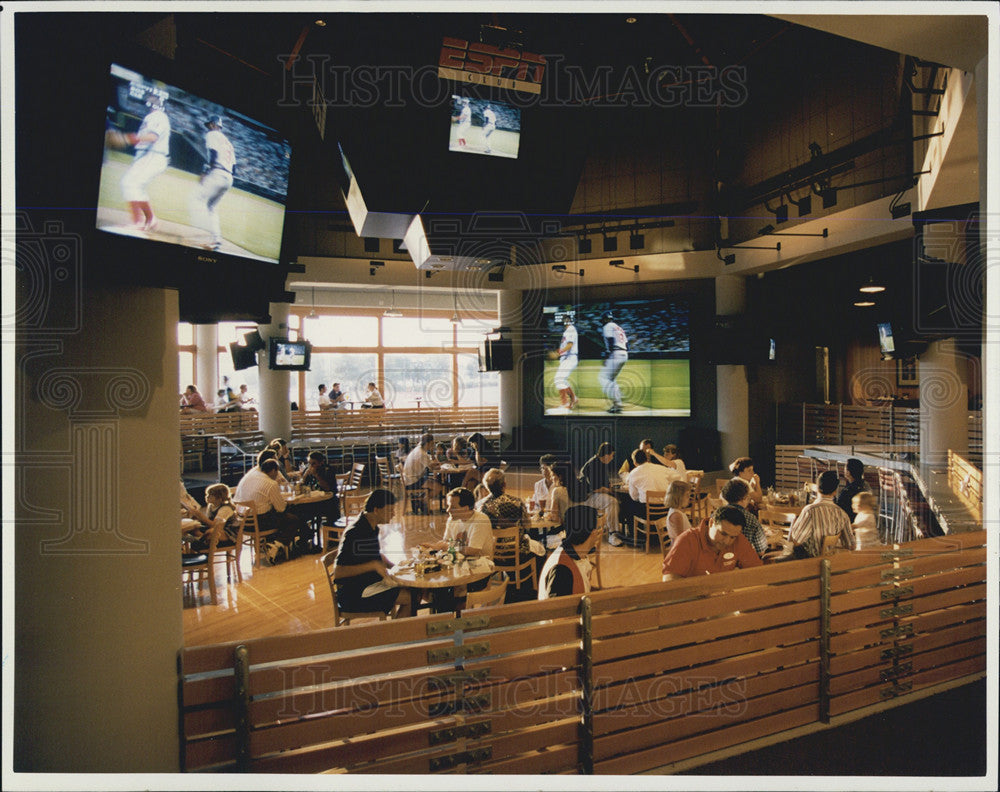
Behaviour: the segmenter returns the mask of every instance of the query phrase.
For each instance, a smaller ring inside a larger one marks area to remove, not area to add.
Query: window
[[[378,357],[376,353],[313,353],[311,360],[311,371],[303,372],[305,388],[304,410],[318,410],[318,385],[322,383],[329,388],[335,382],[339,382],[348,399],[358,403],[364,398],[367,382],[378,381],[377,371]],[[295,390],[297,394],[297,378],[293,376]]]
[[[438,347],[443,349],[452,347],[454,326],[447,317],[427,317],[416,317],[382,318],[383,345],[387,347]]]
[[[384,386],[383,396],[387,404],[397,408],[413,408],[418,406],[423,407],[451,407],[454,403],[454,386],[451,354],[385,354],[384,359]]]
[[[336,348],[351,347],[376,347],[378,343],[378,316],[321,315],[314,317],[307,317],[302,320],[303,328],[302,335],[315,347],[332,347]]]
[[[179,386],[182,391],[185,388],[190,384],[195,384],[194,359],[194,353],[190,351],[180,351],[178,356],[179,370]]]
[[[495,406],[499,404],[500,385],[499,380],[499,372],[479,372],[477,355],[457,354],[459,391],[457,404],[461,407]]]
[[[230,387],[238,394],[240,384],[247,384],[248,392],[251,397],[259,401],[259,380],[258,367],[253,367],[239,371],[234,371],[231,353],[227,350],[218,354],[218,388],[224,388],[223,377],[228,377]],[[204,399],[209,403],[209,394],[203,394]],[[215,402],[216,394],[211,394],[211,400]]]

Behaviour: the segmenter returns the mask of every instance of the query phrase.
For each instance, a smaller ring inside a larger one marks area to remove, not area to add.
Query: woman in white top
[[[874,495],[869,492],[863,491],[854,495],[852,499],[852,508],[855,512],[856,516],[852,526],[854,531],[856,544],[855,549],[862,550],[881,545],[877,530],[877,519],[875,513],[877,501]]]
[[[367,390],[362,407],[365,408],[384,408],[384,401],[374,382],[369,382],[367,386]]]
[[[668,485],[665,498],[665,505],[669,507],[667,518],[667,530],[672,542],[677,540],[682,533],[691,528],[691,524],[687,515],[682,509],[688,505],[691,488],[691,484],[684,479],[676,479]]]

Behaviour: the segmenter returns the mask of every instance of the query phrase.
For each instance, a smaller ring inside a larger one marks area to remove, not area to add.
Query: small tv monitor
[[[279,263],[289,180],[291,145],[278,131],[248,116],[199,95],[118,64],[111,64],[95,226],[102,232],[157,243],[204,250],[225,255],[273,263]]]
[[[269,348],[269,369],[274,370],[308,371],[310,367],[311,349],[310,343],[304,340],[292,341],[286,338],[271,338]]]
[[[521,127],[520,109],[505,103],[452,94],[449,151],[514,159],[518,157]]]
[[[892,359],[896,351],[891,323],[887,322],[881,322],[877,324],[880,349],[883,359]]]
[[[238,371],[250,368],[257,365],[256,350],[249,347],[241,345],[236,342],[230,342],[229,347],[233,364],[234,370]]]

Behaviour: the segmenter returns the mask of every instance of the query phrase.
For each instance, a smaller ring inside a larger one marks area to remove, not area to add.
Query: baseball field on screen
[[[218,206],[223,241],[222,252],[276,262],[279,258],[285,207],[276,202],[242,190],[234,185],[224,196]],[[199,188],[197,175],[178,169],[170,167],[151,182],[148,189],[151,204],[160,224],[158,231],[142,234],[150,239],[195,247],[208,239],[206,231],[199,227],[192,205]],[[131,154],[106,150],[101,173],[97,218],[97,227],[111,232],[130,233],[116,230],[129,223],[128,208],[122,196],[120,180],[133,160]]]
[[[628,360],[616,379],[622,394],[623,408],[622,415],[629,417],[689,417],[691,413],[690,394],[690,364],[688,359],[671,359],[649,360]],[[602,360],[581,360],[568,380],[580,402],[569,414],[560,409],[559,397],[554,385],[554,377],[560,361],[546,360],[544,370],[544,406],[546,415],[604,415],[612,402],[604,395],[599,378],[603,365]]]

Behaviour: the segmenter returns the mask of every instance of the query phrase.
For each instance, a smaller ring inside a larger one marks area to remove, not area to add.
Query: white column
[[[717,427],[721,436],[721,461],[725,466],[734,459],[749,454],[748,386],[745,365],[721,365],[716,367],[717,375]],[[726,275],[715,278],[716,294],[716,311],[718,315],[740,314],[745,308],[746,286],[744,277]]]
[[[194,326],[194,338],[196,346],[196,385],[208,405],[215,402],[218,387],[218,324],[199,324]],[[182,388],[190,383],[181,383]]]
[[[289,371],[274,371],[269,369],[266,350],[259,353],[259,425],[266,439],[280,437],[290,440],[291,430],[291,413],[289,395],[291,377]],[[269,309],[272,320],[271,325],[260,325],[259,330],[264,340],[274,337],[287,337],[288,331],[287,324],[290,306],[286,303],[271,303]]]
[[[510,327],[513,341],[513,352],[514,370],[507,372],[500,372],[500,404],[499,413],[501,433],[507,438],[511,438],[514,428],[522,422],[522,375],[521,358],[523,353],[522,332],[522,291],[509,290],[499,292],[499,303],[500,325]]]
[[[947,463],[947,452],[949,448],[965,457],[968,451],[968,390],[966,358],[957,353],[954,338],[933,342],[919,359],[918,365],[920,409],[920,460],[922,464],[939,465]]]

